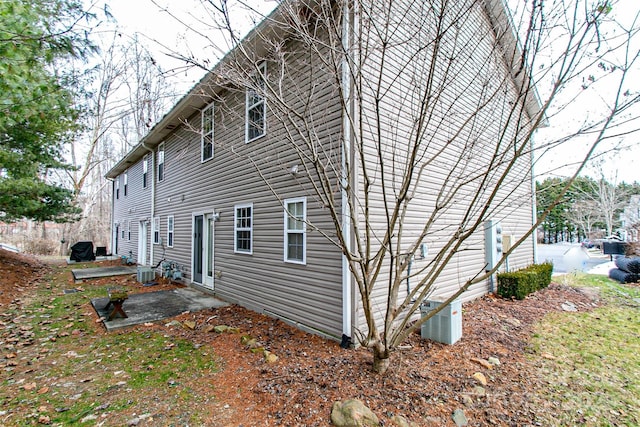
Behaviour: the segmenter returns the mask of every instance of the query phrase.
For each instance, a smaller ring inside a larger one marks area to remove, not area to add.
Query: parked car
[[[596,246],[596,244],[592,241],[588,239],[586,239],[581,242],[581,246],[586,248],[589,249],[590,249]]]

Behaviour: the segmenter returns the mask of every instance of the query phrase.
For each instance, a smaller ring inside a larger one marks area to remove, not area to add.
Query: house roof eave
[[[220,88],[225,84],[217,71],[230,62],[235,51],[238,47],[232,49],[183,96],[168,113],[164,115],[138,143],[117,163],[104,175],[108,179],[114,179],[134,164],[148,152],[148,148],[155,148],[177,128],[187,120],[195,113],[203,108],[211,102],[215,88]],[[285,7],[298,0],[284,0],[241,40],[240,44],[244,45],[254,43],[258,45],[265,45],[264,39],[259,36],[268,32],[275,35],[282,35],[282,22],[279,18],[283,15]]]

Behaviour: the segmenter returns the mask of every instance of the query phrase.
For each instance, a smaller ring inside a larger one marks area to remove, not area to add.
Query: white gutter
[[[155,184],[156,180],[155,173],[155,154],[152,148],[148,147],[145,142],[141,142],[141,146],[149,152],[151,160],[150,164],[151,172],[149,175],[151,180],[151,204],[150,208],[151,226],[151,231],[149,239],[150,243],[150,252],[149,265],[154,265],[154,248],[153,235],[155,212]],[[157,230],[158,234],[161,231]]]
[[[530,139],[531,161],[531,175],[532,207],[532,224],[535,224],[537,221],[537,206],[536,187],[536,183],[534,169],[535,164],[534,141],[534,133],[532,133]],[[534,265],[538,263],[537,231],[537,228],[532,232],[533,248],[533,259]]]
[[[114,189],[114,185],[115,179],[106,177],[107,180],[111,182],[112,187],[110,193],[111,191],[111,197],[110,222],[110,251],[109,251],[112,255],[116,255],[115,248],[116,250],[115,244],[117,237],[115,233],[115,229],[114,225],[115,219],[114,214],[115,206],[115,202],[114,198],[115,194]]]
[[[343,135],[344,139],[341,152],[341,204],[342,216],[341,220],[346,251],[351,251],[352,245],[352,228],[349,210],[349,195],[346,188],[351,178],[347,172],[347,163],[351,153],[351,126],[349,118],[350,111],[343,112]],[[346,109],[350,108],[352,104],[351,95],[351,77],[349,71],[349,61],[345,58],[351,47],[350,33],[351,31],[349,2],[344,2],[343,10],[342,39],[342,46],[345,53],[342,60],[341,71],[343,101]],[[347,257],[343,253],[342,260],[342,310],[343,334],[349,337],[353,337],[352,326],[352,277]]]

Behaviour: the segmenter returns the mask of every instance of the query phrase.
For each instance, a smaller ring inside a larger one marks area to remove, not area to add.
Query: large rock
[[[333,404],[331,415],[331,420],[334,425],[338,427],[375,427],[379,426],[379,421],[376,415],[366,406],[360,401],[356,399],[349,399],[343,402],[338,401]]]

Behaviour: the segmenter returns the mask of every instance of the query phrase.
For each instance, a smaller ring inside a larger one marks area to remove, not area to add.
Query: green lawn
[[[536,392],[536,399],[545,410],[540,412],[540,420],[543,425],[572,426],[640,426],[640,288],[618,284],[602,276],[580,274],[564,276],[563,281],[572,286],[598,289],[604,305],[589,312],[565,312],[548,315],[537,328],[532,343],[535,353],[535,361],[548,385],[548,389]]]

